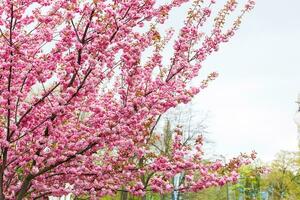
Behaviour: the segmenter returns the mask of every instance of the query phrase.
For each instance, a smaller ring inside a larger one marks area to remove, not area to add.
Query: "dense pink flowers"
[[[214,20],[214,25],[209,33],[204,33],[202,27],[212,15],[213,0],[195,0],[173,46],[174,53],[167,65],[164,61],[162,51],[173,38],[174,30],[169,30],[164,34],[159,32],[158,25],[164,24],[173,8],[178,7],[189,0],[174,0],[159,6],[155,0],[109,1],[22,0],[0,1],[0,121],[1,125],[0,132],[0,199],[31,199],[50,195],[57,196],[72,193],[76,195],[89,194],[92,198],[115,193],[123,188],[136,195],[144,195],[148,189],[158,192],[169,192],[173,190],[194,191],[236,180],[235,170],[250,160],[244,156],[239,157],[230,165],[224,165],[219,162],[204,164],[202,159],[201,142],[197,142],[195,149],[185,145],[179,131],[175,130],[171,151],[172,159],[168,156],[158,153],[154,146],[159,134],[155,127],[162,114],[181,103],[187,103],[213,80],[217,77],[217,73],[212,73],[200,84],[190,88],[189,82],[198,75],[204,60],[211,54],[219,49],[220,44],[228,41],[239,27],[242,16],[254,6],[254,1],[248,1],[241,14],[230,28],[224,29],[225,18],[236,8],[237,1],[229,0]],[[181,188],[176,188],[171,184],[170,179],[180,173],[186,173],[185,185]],[[146,56],[142,54],[150,49],[153,51]],[[225,174],[219,173],[221,169],[226,170]]]

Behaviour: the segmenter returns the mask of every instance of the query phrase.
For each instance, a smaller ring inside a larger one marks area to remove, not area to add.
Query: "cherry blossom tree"
[[[216,16],[210,32],[203,32],[202,27],[210,17],[215,0],[195,0],[191,2],[187,0],[175,0],[161,4],[154,0],[134,0],[130,1],[112,0],[54,0],[1,0],[0,5],[0,64],[0,145],[1,149],[0,174],[0,199],[35,199],[67,194],[82,195],[88,194],[92,198],[113,194],[120,190],[125,190],[141,196],[149,189],[163,193],[173,190],[167,180],[184,170],[191,174],[182,190],[197,190],[235,180],[237,176],[235,169],[251,159],[247,156],[241,156],[224,165],[219,162],[205,164],[201,163],[201,139],[197,140],[195,154],[188,159],[184,159],[186,150],[182,144],[179,129],[172,149],[173,159],[154,155],[150,164],[143,162],[138,166],[134,163],[148,153],[145,145],[151,138],[158,120],[169,109],[183,103],[187,103],[218,75],[214,72],[198,86],[191,87],[189,83],[198,74],[204,60],[212,53],[218,50],[220,43],[227,42],[234,34],[239,27],[242,16],[253,8],[254,2],[250,0],[245,3],[239,16],[229,28],[224,28],[225,20],[237,7],[237,0],[229,0]],[[192,4],[184,23],[177,37],[172,29],[160,34],[157,27],[165,23],[171,10],[188,2]],[[173,52],[169,63],[164,63],[162,53],[168,43],[174,41]],[[149,180],[149,187],[145,188],[141,180],[145,172],[153,171],[157,175]],[[149,50],[153,53],[146,56],[142,54]],[[193,172],[199,175],[193,177]]]

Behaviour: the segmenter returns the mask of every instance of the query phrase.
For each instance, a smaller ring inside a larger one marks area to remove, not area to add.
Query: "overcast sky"
[[[199,77],[205,77],[210,71],[219,71],[220,77],[194,99],[195,110],[204,110],[210,112],[209,124],[210,137],[215,143],[215,153],[230,156],[236,155],[240,152],[247,152],[254,150],[258,152],[258,156],[265,161],[273,160],[275,154],[281,150],[297,150],[297,130],[293,120],[297,107],[295,103],[300,87],[300,4],[300,0],[290,0],[284,1],[272,0],[257,1],[256,9],[244,18],[241,28],[230,43],[223,45],[219,52],[208,58]],[[172,16],[180,16],[178,12]]]

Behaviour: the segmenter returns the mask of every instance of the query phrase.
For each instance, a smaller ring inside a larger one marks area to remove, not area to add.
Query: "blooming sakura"
[[[195,86],[191,87],[190,81],[197,76],[205,59],[219,49],[220,44],[229,41],[239,27],[243,16],[254,7],[254,1],[245,2],[238,11],[236,0],[228,0],[216,16],[212,16],[215,0],[174,0],[161,4],[154,0],[111,1],[107,0],[80,1],[76,0],[2,0],[0,4],[0,124],[0,199],[42,199],[48,196],[61,196],[71,193],[77,196],[86,195],[93,199],[106,195],[113,195],[120,191],[126,191],[138,196],[144,196],[147,191],[167,193],[177,190],[182,192],[195,191],[236,181],[239,176],[236,171],[241,165],[249,163],[255,155],[241,155],[227,163],[202,161],[202,137],[198,138],[193,145],[184,145],[181,128],[175,128],[169,156],[157,152],[153,146],[159,138],[159,131],[155,127],[162,115],[179,104],[188,102],[218,76],[216,72],[211,73],[207,79]],[[185,21],[177,35],[174,30],[160,31],[158,27],[165,23],[173,9],[186,3],[190,5]],[[171,179],[181,173],[185,174],[184,183],[179,187],[173,186]],[[169,43],[173,44],[169,63],[164,62],[162,53]],[[225,26],[226,20],[232,12],[240,13],[233,23]],[[214,22],[209,32],[203,32],[203,27],[209,19]],[[151,52],[144,56],[145,51]]]

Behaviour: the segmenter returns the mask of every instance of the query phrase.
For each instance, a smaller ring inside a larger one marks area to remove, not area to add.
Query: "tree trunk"
[[[31,182],[34,177],[30,174],[25,178],[25,179],[22,185],[20,190],[17,195],[17,199],[16,197],[17,200],[22,200],[25,196],[27,192],[29,186]]]
[[[121,199],[119,200],[128,200],[128,192],[124,191],[122,191],[121,194]]]

